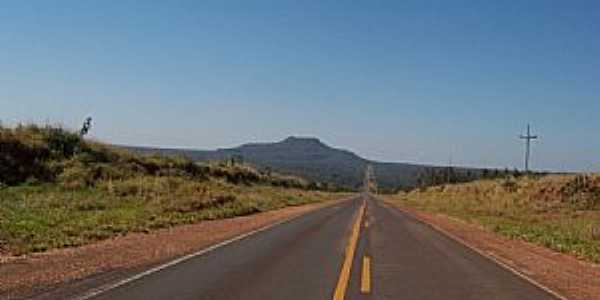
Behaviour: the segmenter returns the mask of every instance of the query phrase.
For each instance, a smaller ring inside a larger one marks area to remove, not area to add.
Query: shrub
[[[32,177],[47,180],[51,178],[52,176],[47,167],[43,162],[49,155],[48,149],[37,143],[34,140],[27,144],[10,130],[4,129],[0,129],[0,182],[10,185],[21,183]]]
[[[70,158],[82,147],[83,141],[80,136],[74,133],[69,132],[61,128],[47,127],[42,131],[45,138],[49,151],[50,150],[52,158],[59,159]]]

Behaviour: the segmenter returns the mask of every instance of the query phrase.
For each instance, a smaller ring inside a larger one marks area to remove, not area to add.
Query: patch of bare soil
[[[392,205],[424,222],[449,233],[469,245],[493,257],[562,296],[574,300],[600,300],[600,265],[582,261],[573,256],[561,253],[520,240],[507,239],[482,227],[471,224],[443,215],[437,215],[421,212],[409,207],[402,206],[396,202],[387,201]]]
[[[63,249],[17,257],[4,255],[0,257],[0,299],[16,299],[35,296],[42,299],[57,299],[69,297],[118,280],[144,269],[199,250],[247,232],[333,204],[344,200],[293,207],[235,218],[203,222],[191,225],[183,225],[171,228],[158,230],[148,234],[135,233],[76,248]]]

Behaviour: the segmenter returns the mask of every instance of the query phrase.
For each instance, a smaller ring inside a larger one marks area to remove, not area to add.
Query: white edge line
[[[204,255],[217,249],[248,237],[255,234],[262,232],[282,224],[289,222],[306,215],[308,213],[313,212],[320,209],[318,208],[315,210],[309,211],[265,226],[237,236],[227,240],[218,243],[198,251],[178,258],[158,266],[152,268],[112,284],[105,285],[87,292],[83,295],[72,298],[74,300],[87,300],[135,281],[152,274],[181,263],[196,257]],[[336,202],[321,208],[328,208],[336,206]],[[355,199],[354,197],[346,199],[347,200]]]
[[[493,262],[517,276],[554,297],[560,300],[569,300],[569,299],[546,286],[542,284],[513,267],[503,262],[498,258],[471,245],[457,236],[434,224],[427,222],[421,218],[399,207],[390,205],[384,201],[380,201],[387,207],[397,210],[412,217],[422,223],[445,235],[456,242]]]

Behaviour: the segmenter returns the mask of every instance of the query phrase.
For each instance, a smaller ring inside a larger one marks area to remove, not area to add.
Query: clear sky
[[[291,135],[316,136],[333,146],[347,148],[375,160],[447,164],[451,157],[454,164],[473,166],[522,167],[523,144],[517,139],[529,121],[541,138],[533,147],[533,167],[540,169],[563,170],[600,170],[600,1],[585,1],[421,1],[74,1],[0,1],[0,118],[3,123],[32,122],[60,123],[76,129],[88,114],[94,118],[93,136],[114,143],[209,149],[234,146],[251,141],[277,141]]]

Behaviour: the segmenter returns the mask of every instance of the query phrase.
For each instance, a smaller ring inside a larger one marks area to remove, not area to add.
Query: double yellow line
[[[335,291],[334,292],[333,300],[344,300],[350,277],[352,265],[358,242],[360,231],[360,227],[365,213],[366,205],[363,201],[357,217],[353,225],[349,242],[345,250],[345,257]],[[366,293],[370,292],[370,258],[364,256],[363,261],[363,268],[361,286],[361,292]]]

